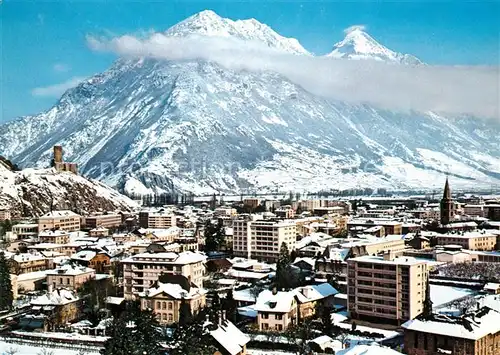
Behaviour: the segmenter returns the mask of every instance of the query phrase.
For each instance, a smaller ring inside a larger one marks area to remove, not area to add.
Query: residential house
[[[97,250],[89,249],[83,249],[76,253],[71,256],[71,260],[80,265],[86,267],[94,269],[96,273],[104,274],[105,273],[109,273],[109,269],[111,264],[111,257],[106,252]]]
[[[50,330],[54,331],[57,327],[65,325],[78,319],[79,315],[79,304],[80,300],[74,291],[63,289],[55,289],[42,296],[38,297],[31,301],[31,310],[29,314],[22,317],[20,321],[20,326],[25,329],[43,328],[46,331]]]
[[[161,325],[169,325],[178,323],[179,319],[179,314],[182,302],[188,302],[192,312],[195,313],[206,306],[206,291],[197,287],[189,282],[188,279],[180,275],[169,275],[164,281],[168,281],[168,283],[157,282],[156,286],[150,288],[143,292],[139,293],[140,303],[142,309],[152,309]]]
[[[264,290],[259,295],[254,308],[257,312],[257,323],[260,331],[285,331],[288,327],[297,323],[298,311],[297,302],[293,291],[284,292],[284,291],[277,292],[277,291]]]
[[[328,283],[323,283],[318,285],[309,285],[297,288],[293,290],[295,294],[298,305],[298,313],[299,319],[302,319],[314,316],[316,313],[317,307],[321,307],[332,308],[334,304],[334,297],[338,292],[335,288]]]
[[[65,288],[74,290],[78,290],[85,282],[91,279],[95,279],[96,270],[86,267],[77,265],[69,264],[64,264],[53,270],[49,270],[46,272],[47,278],[47,285],[54,288]]]

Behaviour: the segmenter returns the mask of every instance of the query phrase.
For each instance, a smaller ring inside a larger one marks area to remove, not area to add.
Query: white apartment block
[[[122,223],[122,215],[115,213],[108,213],[110,214],[105,214],[90,216],[85,217],[85,224],[86,228],[112,228],[119,227]]]
[[[427,262],[410,257],[404,257],[392,258],[392,253],[388,252],[383,257],[365,256],[354,258],[348,260],[348,309],[353,318],[387,322],[396,324],[400,324],[417,316],[422,313],[424,304],[428,271]]]
[[[71,232],[80,230],[80,215],[68,210],[62,210],[58,211],[52,211],[40,217],[38,221],[38,229],[40,233],[45,230],[56,229]]]
[[[6,209],[0,209],[0,221],[10,220],[11,218],[11,214],[10,210]]]
[[[132,299],[138,296],[138,294],[147,290],[152,287],[162,273],[167,274],[182,275],[199,288],[203,288],[203,277],[205,273],[205,266],[206,256],[198,253],[190,252],[175,253],[173,252],[164,252],[162,253],[143,253],[134,255],[121,261],[124,266],[124,296],[128,299]]]
[[[140,227],[145,228],[164,229],[176,226],[176,215],[168,211],[143,211],[139,213],[139,223]]]
[[[279,256],[279,251],[283,241],[291,252],[295,248],[297,229],[295,221],[277,221],[261,220],[253,221],[242,219],[237,219],[233,221],[233,250],[235,255],[269,261],[276,261]]]

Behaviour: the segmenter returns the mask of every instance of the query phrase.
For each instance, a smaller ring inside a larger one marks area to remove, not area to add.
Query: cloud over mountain
[[[227,37],[190,35],[181,37],[167,35],[163,33],[155,33],[145,37],[127,35],[111,38],[86,37],[88,46],[94,51],[112,52],[119,56],[128,57],[144,57],[165,60],[203,60],[215,62],[230,70],[257,72],[270,71],[278,73],[313,93],[337,100],[358,104],[370,104],[381,108],[402,111],[431,111],[456,115],[469,115],[488,118],[500,118],[498,103],[499,91],[499,67],[408,66],[372,61],[349,61],[330,58],[291,54],[256,42]]]

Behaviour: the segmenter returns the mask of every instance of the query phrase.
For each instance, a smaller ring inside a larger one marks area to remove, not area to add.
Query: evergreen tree
[[[160,329],[158,321],[151,310],[141,310],[138,302],[127,302],[125,309],[118,317],[115,317],[111,326],[108,330],[108,339],[105,343],[104,349],[100,350],[102,355],[141,355],[146,352],[149,355],[162,355],[165,353],[160,344]]]
[[[220,314],[219,313],[221,309],[221,301],[219,296],[217,292],[214,292],[212,298],[211,306],[208,312],[209,319],[212,323],[217,324],[219,319]]]
[[[213,345],[211,337],[209,333],[209,328],[205,325],[207,316],[206,310],[204,309],[199,312],[187,323],[178,326],[174,331],[174,333],[170,343],[169,355],[186,355],[190,354],[197,355],[213,355],[217,350]]]
[[[291,283],[290,280],[289,267],[291,263],[290,260],[290,254],[287,246],[285,242],[283,242],[280,247],[280,251],[276,267],[275,285],[279,290],[284,289],[288,289]]]
[[[134,354],[136,347],[134,339],[134,334],[131,327],[128,323],[124,313],[121,316],[114,319],[111,325],[107,330],[109,337],[106,341],[103,349],[99,352],[103,355],[127,355]]]
[[[224,301],[223,307],[226,313],[226,318],[232,322],[236,322],[237,314],[237,304],[235,300],[234,299],[233,291],[231,288],[227,293],[225,298]]]
[[[331,336],[333,332],[333,324],[331,316],[331,313],[329,308],[325,306],[323,306],[320,316],[321,316],[322,328],[323,331],[325,335]]]
[[[217,224],[212,223],[209,219],[205,224],[204,234],[205,238],[205,251],[218,251],[225,243],[225,232],[221,221],[218,221]]]
[[[160,330],[160,325],[152,310],[145,310],[141,311],[139,316],[135,322],[137,331],[137,335],[135,339],[134,339],[136,343],[139,343],[138,350],[138,354],[159,355],[163,355],[164,352],[158,341],[160,335],[159,328]]]
[[[9,310],[12,308],[13,300],[13,294],[10,273],[10,269],[3,250],[0,254],[0,310]]]
[[[426,284],[425,297],[424,301],[422,314],[422,318],[427,319],[431,319],[433,315],[432,308],[433,310],[433,304],[430,295],[430,287],[429,278],[427,275]]]
[[[290,262],[292,262],[293,263],[297,257],[298,256],[296,251],[295,249],[291,251],[290,256]]]
[[[192,311],[189,302],[186,301],[185,298],[182,298],[181,303],[179,309],[179,318],[178,327],[184,327],[190,324],[192,320]]]

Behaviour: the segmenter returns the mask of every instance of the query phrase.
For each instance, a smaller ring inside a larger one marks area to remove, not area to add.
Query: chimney
[[[272,294],[275,295],[277,294],[277,288],[275,285],[272,290]]]

